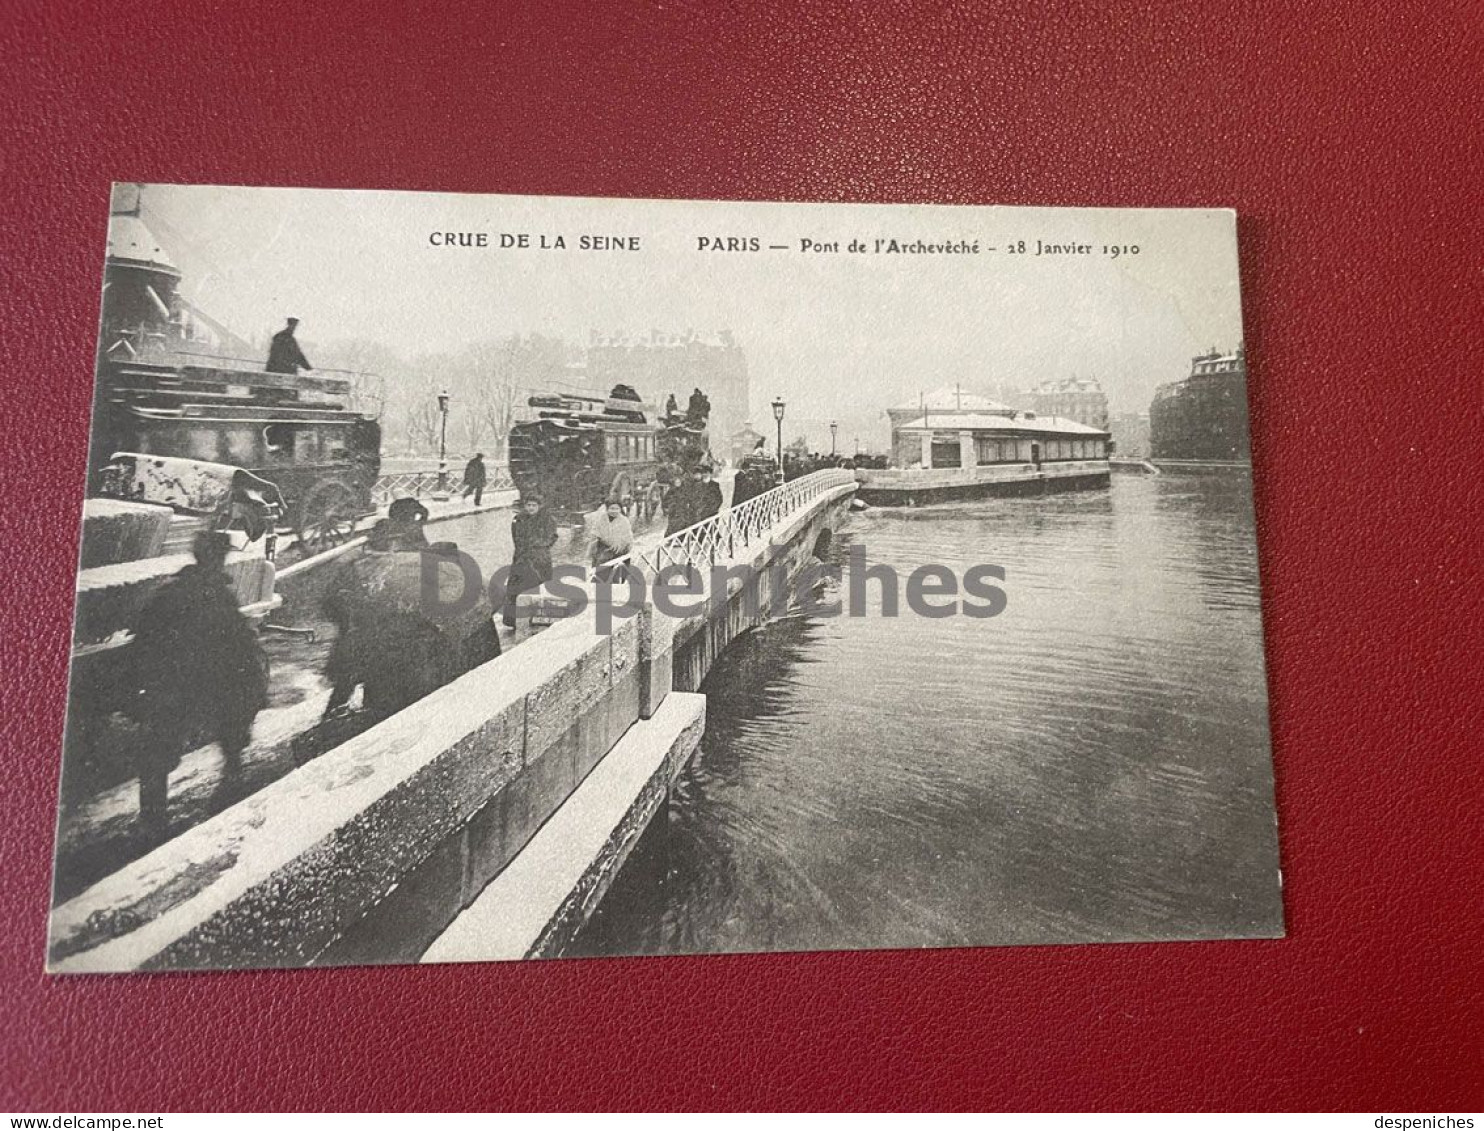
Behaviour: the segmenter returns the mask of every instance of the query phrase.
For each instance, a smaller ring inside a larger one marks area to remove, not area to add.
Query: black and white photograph
[[[655,955],[1277,938],[1285,932],[1268,717],[1235,213],[1222,209],[1122,209],[638,200],[118,183],[107,206],[95,379],[61,778],[47,968],[59,974]]]

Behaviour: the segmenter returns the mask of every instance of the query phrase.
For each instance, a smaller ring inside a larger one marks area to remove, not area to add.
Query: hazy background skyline
[[[416,366],[419,356],[468,350],[516,334],[560,338],[582,348],[592,335],[731,331],[748,358],[753,423],[771,436],[770,400],[779,395],[789,404],[784,439],[805,433],[814,447],[828,447],[827,421],[839,420],[842,449],[857,435],[879,449],[888,435],[884,410],[944,385],[991,395],[1000,385],[1027,389],[1045,380],[1090,376],[1102,382],[1112,412],[1145,411],[1157,385],[1186,376],[1192,356],[1214,346],[1227,351],[1242,340],[1234,220],[1226,211],[1049,209],[987,207],[596,200],[422,193],[147,185],[142,214],[184,275],[182,294],[245,339],[263,343],[292,314],[311,362],[354,355],[380,367]],[[851,255],[844,248],[852,239],[965,240],[1000,249],[977,255]],[[1015,240],[1092,244],[1095,254],[1072,257],[1007,254]],[[582,234],[640,236],[640,252],[579,251]],[[431,247],[431,231],[487,232],[491,246],[483,249]],[[698,236],[758,238],[759,252],[699,252]],[[800,254],[801,238],[840,243],[839,253]],[[524,232],[532,248],[500,251],[499,234]],[[417,372],[383,372],[395,392],[423,379]],[[1112,259],[1100,254],[1103,244],[1138,245],[1141,253]],[[539,237],[565,237],[566,250],[538,250]]]

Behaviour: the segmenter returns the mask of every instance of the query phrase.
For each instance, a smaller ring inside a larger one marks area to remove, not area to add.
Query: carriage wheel
[[[359,509],[354,492],[343,482],[330,481],[317,484],[299,504],[297,510],[297,532],[305,555],[313,555],[337,546],[351,538],[355,532]]]

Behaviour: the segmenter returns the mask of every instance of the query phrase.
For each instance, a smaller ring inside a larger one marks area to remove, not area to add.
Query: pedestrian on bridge
[[[416,498],[402,497],[392,501],[388,509],[387,517],[376,522],[367,537],[368,549],[382,551],[421,549],[429,545],[424,528],[431,512]]]
[[[482,501],[482,494],[487,482],[487,472],[482,453],[477,453],[468,462],[464,471],[462,497],[467,498],[471,493],[474,498],[474,506],[479,507]]]
[[[703,521],[719,514],[724,504],[724,498],[721,486],[715,479],[715,468],[710,459],[706,458],[698,466],[699,476],[697,477],[698,489],[696,506],[692,523]]]
[[[672,535],[718,513],[723,503],[720,485],[711,479],[709,461],[704,460],[691,466],[684,479],[665,496],[664,507],[667,520],[666,536]]]
[[[516,599],[520,593],[539,588],[551,578],[553,571],[551,549],[559,537],[556,521],[544,508],[544,502],[538,493],[531,491],[522,494],[517,512],[512,523],[513,560],[506,589],[503,618],[506,627],[514,628],[516,616]]]
[[[666,519],[666,528],[665,533],[667,537],[684,529],[693,523],[692,515],[697,509],[699,488],[692,475],[683,472],[680,480],[671,487],[663,498],[663,508]]]
[[[631,522],[624,514],[620,500],[610,498],[606,503],[603,511],[597,515],[590,528],[593,541],[590,561],[595,570],[595,580],[609,581],[616,567],[603,568],[609,563],[628,554],[633,544],[633,534]]]
[[[217,797],[232,798],[241,785],[242,755],[249,742],[254,718],[267,703],[268,661],[248,620],[242,615],[225,566],[230,543],[225,532],[202,532],[193,544],[195,560],[158,588],[137,621],[130,649],[136,692],[130,713],[142,727],[136,762],[140,785],[140,818],[146,836],[159,841],[168,833],[168,777],[187,751],[204,742],[216,742],[223,751],[223,769]]]
[[[737,506],[772,489],[777,483],[777,470],[775,462],[763,453],[761,440],[754,452],[743,459],[734,480],[732,507]]]

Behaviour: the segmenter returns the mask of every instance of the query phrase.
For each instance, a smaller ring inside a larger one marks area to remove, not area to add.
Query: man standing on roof
[[[266,366],[266,372],[296,375],[300,369],[309,371],[312,367],[300,348],[295,337],[295,332],[299,319],[290,316],[286,321],[286,327],[273,336]]]

